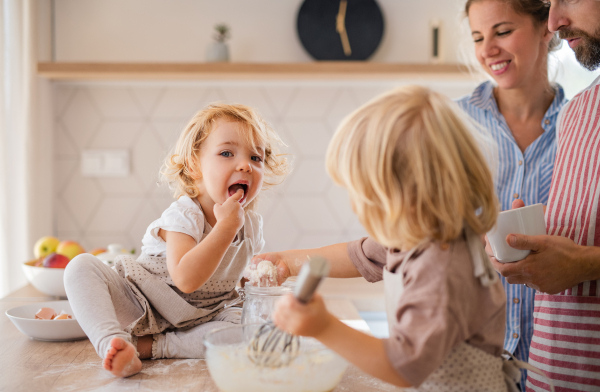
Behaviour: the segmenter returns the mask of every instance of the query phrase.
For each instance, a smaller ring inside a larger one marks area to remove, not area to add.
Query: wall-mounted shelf
[[[43,77],[58,80],[112,80],[116,79],[161,80],[185,79],[191,80],[256,79],[268,80],[273,79],[384,79],[410,78],[419,77],[451,79],[472,79],[465,66],[454,64],[412,64],[357,62],[319,62],[297,63],[83,63],[46,62],[38,64],[38,74]]]

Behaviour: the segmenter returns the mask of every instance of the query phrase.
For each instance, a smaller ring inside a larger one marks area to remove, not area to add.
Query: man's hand
[[[494,266],[499,263],[495,257],[492,249],[486,234],[484,238],[485,245],[485,250],[487,254],[492,262]],[[525,207],[525,203],[521,199],[517,199],[512,202],[512,209],[516,209],[518,208]],[[544,206],[544,211],[545,213],[546,206]],[[499,273],[500,272],[497,267],[496,269]]]
[[[239,201],[244,195],[244,191],[240,189],[232,195],[222,204],[216,203],[213,208],[215,217],[219,226],[231,230],[236,234],[242,227],[245,220],[244,211]]]
[[[582,282],[599,278],[600,250],[596,247],[580,246],[567,237],[545,235],[539,236],[530,236],[519,234],[509,234],[506,239],[507,243],[513,248],[523,250],[531,250],[530,254],[524,259],[516,262],[502,263],[496,261],[486,236],[486,250],[495,269],[511,284],[524,284],[538,291],[550,294],[555,294],[575,286]],[[522,200],[513,200],[512,209],[519,208],[526,206]]]
[[[599,263],[590,263],[586,255],[590,247],[580,246],[574,243],[571,239],[559,236],[544,235],[540,236],[531,236],[512,234],[507,237],[508,243],[513,248],[524,250],[528,249],[532,251],[525,259],[511,263],[500,263],[492,259],[493,267],[512,284],[525,284],[534,289],[546,293],[555,294],[571,288],[584,281],[594,279],[593,264]]]

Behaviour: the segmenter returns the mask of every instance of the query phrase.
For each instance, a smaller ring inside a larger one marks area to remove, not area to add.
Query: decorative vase
[[[229,61],[229,50],[227,45],[223,42],[214,42],[208,46],[206,53],[206,62],[225,62]]]

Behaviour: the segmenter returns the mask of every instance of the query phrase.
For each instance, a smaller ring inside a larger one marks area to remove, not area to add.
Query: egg
[[[54,320],[61,320],[72,319],[72,317],[69,313],[68,315],[63,309],[59,314],[59,315],[54,318]]]
[[[35,319],[46,320],[50,320],[54,319],[57,315],[54,309],[45,307],[40,309],[39,309],[37,313],[35,315]]]

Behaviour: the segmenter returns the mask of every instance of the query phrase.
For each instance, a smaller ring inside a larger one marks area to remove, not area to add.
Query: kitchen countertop
[[[46,342],[33,340],[20,332],[5,315],[0,318],[0,391],[28,391],[42,392],[59,391],[63,392],[76,391],[195,391],[218,392],[218,389],[210,377],[205,360],[193,359],[177,359],[143,360],[143,370],[136,375],[126,379],[116,378],[102,368],[100,359],[88,339],[74,342]],[[384,392],[401,390],[368,375],[350,365],[340,383],[333,392]],[[345,299],[331,289],[323,292],[329,310],[339,318],[347,321],[358,329],[368,329],[367,325],[360,317],[352,301]],[[0,311],[4,313],[14,307],[34,302],[58,300],[58,297],[48,297],[29,285],[0,300]]]

